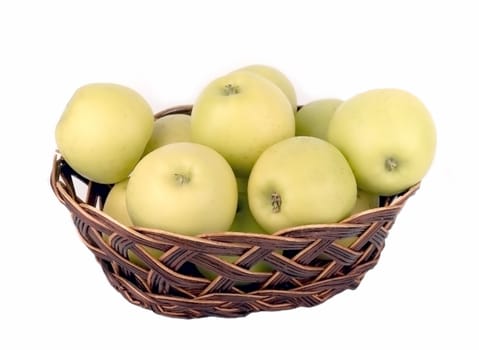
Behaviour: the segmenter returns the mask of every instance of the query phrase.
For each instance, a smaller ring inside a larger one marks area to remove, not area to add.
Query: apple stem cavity
[[[182,174],[176,173],[174,174],[176,183],[181,186],[181,185],[186,184],[190,182],[190,178],[189,177]]]
[[[397,167],[398,166],[398,162],[395,159],[391,157],[390,157],[385,160],[385,166],[386,170],[390,172],[394,171]]]
[[[281,197],[278,193],[274,192],[271,195],[271,199],[272,209],[273,213],[277,213],[281,211],[281,203],[282,205]]]
[[[224,96],[228,96],[232,95],[239,94],[240,90],[238,85],[228,84],[226,84],[223,89],[222,91]]]

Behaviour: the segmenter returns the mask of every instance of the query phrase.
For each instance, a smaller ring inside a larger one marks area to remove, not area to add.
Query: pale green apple
[[[260,227],[252,215],[247,200],[247,178],[237,178],[238,196],[238,208],[233,223],[228,231],[238,232],[261,233],[265,233],[264,229]],[[272,270],[272,266],[264,261],[259,261],[250,268],[251,271],[256,272],[268,272]],[[214,272],[200,266],[197,266],[198,270],[208,279],[212,280],[217,276]],[[233,262],[238,259],[238,256],[222,256],[223,259],[229,262]]]
[[[327,141],[327,133],[329,125],[329,122],[338,106],[342,103],[342,100],[333,98],[328,98],[322,99],[315,100],[304,105],[297,111],[295,116],[296,122],[296,136],[312,136],[320,138]]]
[[[113,185],[109,192],[107,196],[103,207],[103,211],[110,216],[122,224],[126,226],[134,226],[129,216],[126,205],[126,190],[129,178]]]
[[[297,105],[297,97],[294,85],[284,73],[277,68],[269,65],[257,64],[252,64],[241,68],[238,70],[246,70],[260,75],[269,80],[278,86],[287,97],[293,110],[296,111]]]
[[[191,142],[191,135],[190,116],[186,114],[172,114],[157,119],[155,120],[152,134],[144,150],[144,156],[155,149],[167,144],[177,142]]]
[[[357,197],[356,202],[351,212],[351,215],[363,212],[363,211],[379,207],[380,201],[380,196],[376,194],[372,194],[365,191],[361,189],[357,189]],[[339,239],[336,242],[343,246],[348,247],[352,245],[357,239],[356,235],[355,236],[347,237]]]
[[[126,226],[132,226],[133,224],[129,216],[126,204],[126,190],[128,182],[128,178],[115,184],[110,190],[107,196],[103,207],[103,211],[118,222]],[[130,261],[139,266],[146,267],[145,263],[133,252],[130,249],[127,253]],[[149,247],[142,247],[154,257],[158,258],[162,255],[162,251]],[[104,240],[107,241],[109,236],[103,235]]]
[[[247,193],[247,189],[248,179],[247,177],[236,177],[237,183],[238,192],[241,193]]]
[[[233,222],[229,230],[229,231],[240,232],[265,233],[265,230],[257,223],[250,210],[247,197],[247,179],[243,178],[237,178],[238,190],[238,201],[236,214]]]
[[[269,148],[259,157],[250,174],[248,184],[248,198],[250,209],[258,224],[268,232],[272,233],[285,228],[310,224],[325,224],[337,222],[349,215],[356,201],[357,187],[353,173],[348,163],[342,154],[334,146],[323,140],[309,136],[296,136],[277,143]]]
[[[432,164],[436,146],[436,132],[433,120],[425,105],[415,96],[410,93],[399,89],[386,88],[366,91],[350,98],[339,106],[330,122],[327,140],[335,145],[345,156],[349,162],[355,174],[359,187],[368,192],[383,195],[391,195],[399,193],[422,180]]]
[[[189,142],[178,142],[165,145],[154,150],[141,159],[130,176],[126,194],[126,200],[128,212],[133,223],[138,226],[168,231],[180,234],[193,235],[204,233],[227,231],[233,222],[237,206],[237,186],[235,176],[229,164],[219,153],[206,146]]]
[[[113,184],[126,179],[140,158],[153,130],[154,116],[151,108],[144,98],[137,92],[125,86],[109,83],[91,83],[78,88],[69,101],[61,117],[56,126],[55,135],[58,150],[70,166],[81,175],[97,183]]]
[[[284,139],[294,136],[295,128],[294,114],[286,97],[277,86],[268,80],[256,74],[244,70],[234,72],[210,82],[202,91],[192,107],[191,121],[192,141],[206,145],[214,149],[224,156],[238,176],[247,176],[259,155],[269,146]]]
[[[357,195],[357,197],[355,205],[352,210],[351,215],[354,214],[359,213],[363,211],[379,207],[380,203],[380,196],[376,194],[367,192],[363,190],[358,188]]]
[[[273,270],[273,267],[265,261],[261,260],[251,266],[249,270],[253,272],[269,272]],[[202,266],[198,265],[197,266],[198,271],[205,277],[210,280],[212,280],[218,276],[216,273]],[[227,256],[221,256],[219,257],[227,262],[234,263],[240,256],[233,256],[229,255]],[[241,286],[248,283],[244,283],[239,282],[234,285]]]

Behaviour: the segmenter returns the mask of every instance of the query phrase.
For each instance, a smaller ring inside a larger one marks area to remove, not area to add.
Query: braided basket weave
[[[398,195],[381,198],[380,207],[356,214],[336,224],[311,225],[289,228],[270,235],[235,232],[207,234],[191,237],[158,230],[124,226],[105,214],[101,210],[111,186],[94,183],[77,174],[60,155],[55,155],[51,175],[51,186],[58,200],[70,211],[74,223],[85,245],[94,255],[101,266],[110,284],[130,302],[159,314],[180,318],[197,318],[209,316],[230,317],[244,316],[253,312],[283,310],[301,307],[312,307],[347,289],[354,289],[359,285],[366,272],[375,266],[385,245],[385,240],[398,214],[406,202],[419,188],[419,183]],[[157,113],[156,118],[175,113],[191,113],[191,106],[186,105],[173,108]],[[253,272],[247,269],[262,259],[274,268],[271,272]],[[336,239],[350,236],[359,236],[349,249],[335,243]],[[199,274],[197,266],[213,271],[217,276],[211,281]],[[128,258],[129,249],[145,263],[140,266],[132,263]],[[159,259],[151,255],[145,247],[155,248],[164,252]],[[219,258],[229,255],[239,257],[234,261]]]

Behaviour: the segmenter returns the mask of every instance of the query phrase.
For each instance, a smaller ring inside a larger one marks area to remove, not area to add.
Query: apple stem
[[[238,94],[240,91],[239,86],[231,84],[226,84],[223,89],[223,94],[226,96],[235,95],[233,94]]]
[[[387,171],[393,171],[397,168],[398,164],[396,160],[394,158],[390,157],[385,160],[385,167]]]
[[[190,178],[182,174],[175,173],[174,175],[176,180],[177,184],[182,185],[190,182]]]
[[[274,192],[271,195],[272,210],[274,214],[280,212],[282,203],[281,201],[281,197],[278,193]]]

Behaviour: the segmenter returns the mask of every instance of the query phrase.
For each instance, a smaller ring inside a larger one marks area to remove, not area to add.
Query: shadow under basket
[[[309,225],[289,228],[270,235],[238,232],[223,232],[192,237],[163,231],[136,227],[126,227],[102,212],[103,204],[112,186],[91,182],[75,172],[59,154],[54,159],[50,182],[57,199],[70,211],[75,226],[86,247],[93,253],[111,285],[131,303],[165,316],[181,318],[197,318],[210,316],[225,317],[238,317],[261,311],[273,311],[315,306],[347,289],[354,289],[359,285],[366,273],[376,265],[383,250],[388,233],[406,202],[420,188],[418,184],[395,196],[381,197],[380,207],[355,214],[336,224]],[[157,113],[156,118],[175,113],[189,113],[192,106],[179,106]],[[338,238],[357,236],[357,240],[347,249],[335,242]],[[256,272],[249,268],[261,261],[271,267],[265,272]],[[212,279],[205,278],[200,272],[203,268],[214,273]],[[132,263],[129,258],[133,252],[142,263]],[[160,255],[153,253],[151,248],[161,251]],[[224,259],[231,255],[234,259]]]

